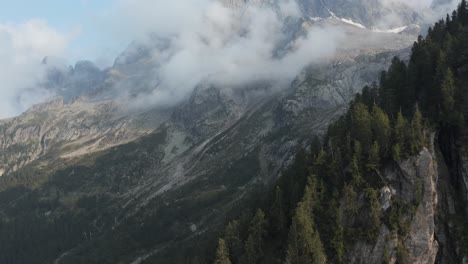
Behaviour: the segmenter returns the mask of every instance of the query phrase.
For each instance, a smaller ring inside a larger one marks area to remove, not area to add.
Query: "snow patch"
[[[337,18],[337,17],[329,8],[325,6],[325,7],[330,14],[332,18]]]
[[[381,33],[395,33],[397,34],[403,32],[406,28],[407,30],[408,26],[404,26],[396,28],[386,30],[376,29],[371,30],[374,32]]]
[[[342,18],[338,18],[343,22],[351,25],[353,25],[360,28],[366,29],[367,28],[363,25],[359,23],[353,21],[349,19]]]

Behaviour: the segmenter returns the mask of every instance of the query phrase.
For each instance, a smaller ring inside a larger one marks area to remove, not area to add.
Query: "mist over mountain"
[[[464,90],[467,63],[466,34],[468,11],[457,0],[415,1],[385,0],[216,0],[172,1],[158,0],[115,0],[97,19],[96,28],[111,39],[129,43],[108,67],[102,68],[91,60],[81,60],[71,65],[66,61],[70,38],[40,21],[16,25],[0,24],[0,75],[1,85],[0,118],[0,263],[283,263],[397,263],[462,263],[466,260],[464,216],[467,187],[464,148],[466,112]]]
[[[440,10],[454,3],[445,3],[441,5],[418,4],[382,1],[370,1],[357,3],[334,1],[328,1],[326,5],[320,1],[254,1],[250,2],[238,1],[199,1],[191,3],[161,3],[140,0],[138,4],[128,3],[124,0],[114,7],[111,14],[119,19],[108,21],[114,27],[119,29],[121,36],[132,36],[135,40],[116,60],[112,68],[102,71],[108,81],[117,76],[125,80],[106,82],[106,86],[98,83],[85,86],[108,90],[107,97],[111,94],[136,106],[172,106],[186,99],[197,85],[205,82],[220,86],[240,87],[251,82],[266,81],[275,83],[276,89],[286,87],[302,69],[312,63],[321,63],[334,57],[340,50],[357,49],[363,44],[360,39],[353,38],[352,31],[362,29],[381,33],[373,35],[371,43],[389,37],[382,33],[397,33],[413,35],[413,40],[420,32],[420,26],[427,21],[433,21]],[[48,83],[44,87],[49,90],[52,85],[59,96],[67,90],[68,95],[80,96],[86,92],[70,88],[70,84],[57,83],[53,84]],[[357,28],[347,27],[337,22],[350,25]],[[172,21],[168,26],[164,21]]]
[[[432,22],[455,7],[457,1],[413,2],[372,0],[355,2],[343,1],[294,1],[290,0],[272,1],[211,1],[203,0],[187,3],[171,3],[140,0],[136,2],[120,1],[113,6],[107,14],[101,18],[101,30],[107,30],[113,38],[133,40],[133,44],[117,59],[123,62],[125,55],[136,57],[138,52],[150,53],[147,63],[153,63],[152,69],[154,77],[146,82],[144,90],[151,90],[150,94],[140,95],[136,104],[152,105],[177,103],[186,98],[198,83],[207,81],[225,83],[233,86],[261,79],[272,79],[276,82],[290,82],[299,71],[309,64],[322,61],[333,56],[338,48],[344,49],[349,42],[342,28],[324,23],[305,29],[301,27],[318,20],[337,19],[380,32],[410,30],[415,36],[419,33],[416,25],[421,26]],[[22,50],[21,39],[34,36],[33,32],[46,32],[48,25],[32,22],[16,29],[5,27],[5,31],[22,37],[13,37],[18,51],[3,53],[12,55],[21,52],[24,59],[12,63],[19,68],[5,66],[5,80],[8,76],[3,116],[8,117],[20,113],[33,104],[68,90],[68,96],[80,96],[84,91],[71,91],[70,84],[59,83],[53,84],[48,83],[46,71],[40,62],[47,55],[67,56],[63,51],[69,39],[50,29],[52,35],[44,39],[57,41],[54,45],[41,46],[40,42],[32,42],[28,52]],[[128,84],[115,85],[115,94],[128,97]],[[68,66],[64,59],[60,66],[61,70],[67,72]],[[36,77],[30,78],[21,78],[25,74]],[[29,68],[28,73],[19,71]],[[13,55],[15,59],[20,55]]]

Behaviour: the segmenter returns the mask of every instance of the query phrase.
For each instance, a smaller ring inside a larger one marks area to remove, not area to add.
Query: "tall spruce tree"
[[[226,246],[226,244],[224,240],[223,239],[219,239],[217,248],[216,253],[214,264],[231,264],[231,262],[229,258],[229,252]]]
[[[344,259],[345,248],[344,247],[344,236],[343,213],[341,209],[337,206],[333,208],[335,212],[335,222],[332,240],[331,241],[332,247],[334,251],[334,258],[337,263],[342,263]]]
[[[287,221],[286,217],[286,213],[284,199],[284,195],[282,190],[278,185],[275,189],[274,199],[271,211],[273,222],[272,224],[277,233],[281,235],[284,231],[286,228]]]
[[[315,191],[314,180],[310,180],[305,189],[303,198],[296,208],[295,213],[293,217],[288,239],[288,245],[287,256],[285,262],[287,264],[317,264],[326,263],[327,259],[320,237],[313,220],[312,213],[314,201],[313,201],[316,196]]]
[[[375,141],[371,148],[369,152],[367,164],[366,165],[367,169],[372,170],[377,170],[380,166],[380,149],[379,145],[377,141]]]
[[[374,137],[380,148],[382,154],[386,154],[389,149],[390,140],[391,136],[391,126],[389,118],[383,110],[375,104],[374,104],[372,112],[372,128]]]
[[[411,124],[411,129],[410,133],[411,133],[410,145],[412,154],[416,154],[420,152],[423,147],[425,143],[423,119],[421,112],[418,109],[414,114]]]
[[[372,139],[371,117],[368,110],[367,106],[361,103],[356,103],[352,109],[352,134],[354,138],[360,142],[362,147],[364,151],[367,151],[371,145]]]
[[[406,122],[406,120],[401,112],[398,112],[396,121],[395,122],[394,132],[395,144],[397,144],[402,152],[400,153],[403,154],[408,152],[407,138],[408,130],[407,120]]]
[[[454,111],[455,101],[454,97],[455,93],[455,86],[453,74],[451,70],[447,69],[445,72],[445,75],[441,84],[442,106],[442,108],[446,115],[447,115],[453,111]]]
[[[367,188],[365,193],[366,201],[366,205],[367,203],[369,217],[367,218],[369,222],[369,224],[367,227],[367,239],[371,241],[375,240],[378,237],[380,229],[381,223],[381,206],[378,199],[378,194],[377,190],[371,188]]]
[[[230,221],[226,227],[224,233],[224,238],[225,242],[230,254],[232,261],[237,262],[239,261],[242,255],[242,249],[243,247],[240,232],[239,222],[235,220],[234,221]]]

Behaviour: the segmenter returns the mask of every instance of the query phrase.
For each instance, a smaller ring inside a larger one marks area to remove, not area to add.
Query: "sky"
[[[100,22],[111,10],[115,0],[42,0],[38,1],[24,0],[0,0],[0,24],[7,25],[19,25],[32,21],[42,21],[50,29],[66,37],[66,46],[64,51],[57,51],[58,55],[65,55],[72,65],[76,60],[88,59],[92,60],[102,67],[110,65],[117,54],[122,51],[125,46],[128,45],[128,41],[120,40],[113,38],[100,29]]]
[[[45,56],[60,58],[64,65],[72,65],[79,60],[91,60],[102,68],[112,65],[115,58],[129,43],[129,39],[114,37],[107,26],[114,22],[110,22],[115,4],[123,0],[13,0],[0,0],[0,118],[12,117],[24,111],[32,105],[46,100],[54,95],[37,85],[45,78],[45,68],[40,65]]]

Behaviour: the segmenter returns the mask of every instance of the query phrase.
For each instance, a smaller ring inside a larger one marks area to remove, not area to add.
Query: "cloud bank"
[[[150,72],[144,80],[147,88],[144,93],[129,92],[132,88],[132,83],[124,83],[116,86],[116,91],[125,97],[131,97],[134,105],[169,106],[180,102],[188,97],[196,86],[201,83],[227,87],[238,87],[251,82],[267,80],[284,88],[305,67],[311,63],[323,61],[332,56],[339,47],[346,44],[346,34],[337,27],[329,26],[315,26],[304,31],[302,36],[291,36],[290,27],[302,25],[294,25],[302,14],[295,0],[279,0],[275,2],[277,9],[253,4],[241,9],[226,8],[219,0],[200,0],[178,1],[156,0],[116,0],[111,8],[95,22],[97,32],[107,35],[110,41],[119,42],[129,42],[133,40],[153,47],[146,60],[150,66]],[[43,78],[45,69],[40,62],[46,56],[59,56],[66,57],[70,37],[52,29],[44,20],[32,20],[18,24],[0,24],[0,94],[0,119],[19,114],[32,105],[52,96],[50,92],[37,85]],[[456,7],[458,0],[439,0],[435,3],[430,0],[380,0],[385,6],[402,5],[421,14],[426,22],[431,23]],[[381,24],[388,28],[403,26],[398,15],[390,14],[382,18]]]
[[[387,29],[396,27],[407,26],[403,21],[409,20],[403,18],[402,15],[407,15],[412,16],[417,15],[421,23],[431,24],[440,19],[444,18],[447,13],[452,13],[460,2],[460,0],[380,0],[384,7],[391,9],[395,7],[406,8],[409,12],[404,13],[390,12],[379,19],[377,26],[384,29]]]
[[[281,85],[290,82],[304,67],[313,62],[317,62],[333,55],[343,37],[343,33],[336,27],[315,27],[286,47],[279,47],[279,43],[286,43],[290,36],[282,18],[288,16],[292,20],[300,14],[294,1],[290,0],[279,1],[283,12],[278,13],[272,8],[261,8],[253,4],[241,10],[228,8],[217,1],[202,0],[184,1],[148,0],[121,0],[112,12],[112,17],[119,18],[109,23],[115,27],[114,32],[145,42],[144,38],[151,31],[150,42],[160,41],[166,43],[163,48],[154,50],[152,56],[158,63],[154,70],[153,90],[148,94],[144,94],[136,99],[137,104],[148,105],[172,105],[186,98],[199,83],[208,83],[225,87],[234,87],[255,81],[269,80]],[[288,51],[279,56],[277,51],[282,48]]]
[[[0,87],[0,118],[10,117],[18,114],[24,111],[31,105],[42,101],[51,96],[50,92],[38,87],[37,84],[44,76],[44,68],[41,64],[41,60],[46,56],[55,54],[62,55],[67,45],[68,40],[67,37],[49,27],[45,21],[41,20],[31,20],[24,23],[18,24],[0,24],[0,78],[1,82]]]

